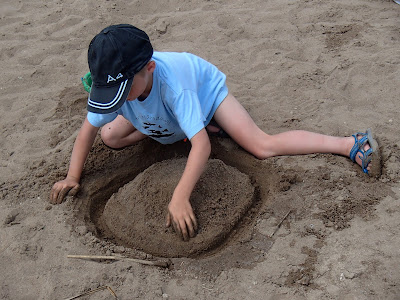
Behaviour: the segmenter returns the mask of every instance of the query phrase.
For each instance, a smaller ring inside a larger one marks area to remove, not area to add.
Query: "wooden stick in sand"
[[[285,216],[283,218],[278,224],[276,228],[272,234],[271,233],[269,237],[272,238],[281,226],[284,220],[288,217],[291,212],[291,210],[289,210]]]
[[[89,291],[76,296],[66,299],[64,300],[71,300],[80,298],[84,296],[90,295],[96,292],[101,291],[106,289],[110,291],[110,293],[115,297],[113,298],[118,300],[118,298],[114,291],[108,286],[102,286],[96,289],[92,290]]]
[[[67,255],[67,258],[83,259],[94,260],[120,260],[129,261],[146,265],[156,266],[158,267],[167,268],[171,265],[171,261],[169,260],[163,260],[153,261],[137,259],[125,257],[113,256],[108,256],[88,255]]]

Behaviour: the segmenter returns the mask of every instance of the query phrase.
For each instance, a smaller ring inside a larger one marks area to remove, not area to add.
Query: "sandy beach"
[[[0,141],[0,299],[67,299],[93,291],[80,299],[115,299],[114,292],[118,299],[265,299],[277,300],[308,299],[377,299],[400,300],[400,108],[399,93],[400,73],[400,5],[390,0],[252,0],[93,1],[17,1],[3,0],[0,4]],[[106,26],[120,23],[131,23],[147,32],[156,51],[191,52],[211,62],[227,75],[228,88],[247,110],[261,129],[270,134],[299,129],[339,136],[347,136],[371,128],[380,145],[382,176],[372,179],[348,158],[329,154],[276,157],[261,161],[251,156],[229,139],[212,137],[212,157],[248,176],[255,191],[254,201],[246,213],[218,243],[205,251],[184,257],[162,257],[112,238],[103,227],[102,214],[109,198],[143,171],[161,161],[187,156],[190,145],[185,142],[164,146],[148,139],[118,152],[105,147],[98,136],[86,163],[79,192],[59,205],[51,205],[48,200],[51,186],[66,175],[73,144],[86,113],[87,94],[81,85],[81,77],[88,71],[87,48],[93,36]],[[133,258],[138,260],[73,259],[67,255],[107,256]],[[146,264],[142,262],[170,262],[169,268]]]

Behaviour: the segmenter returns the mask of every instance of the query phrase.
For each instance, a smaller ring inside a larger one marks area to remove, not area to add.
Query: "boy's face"
[[[129,93],[127,97],[127,101],[132,101],[140,97],[141,95],[141,98],[146,98],[149,94],[151,90],[152,84],[152,74],[154,70],[155,66],[155,62],[154,61],[150,61],[140,72],[136,74],[133,80],[131,88]]]
[[[147,83],[144,77],[137,74],[134,78],[130,91],[127,97],[127,101],[131,101],[136,99],[143,94],[146,88],[147,84]]]

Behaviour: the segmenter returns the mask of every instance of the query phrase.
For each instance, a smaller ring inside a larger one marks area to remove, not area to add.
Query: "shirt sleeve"
[[[200,102],[197,95],[194,91],[188,90],[183,90],[179,96],[175,100],[173,104],[173,112],[182,130],[186,135],[189,140],[202,129],[205,127],[204,123],[206,119],[203,114],[201,107]]]
[[[108,123],[112,121],[116,118],[118,114],[116,112],[108,114],[101,114],[90,112],[88,112],[87,117],[88,120],[90,124],[96,127],[101,127]]]

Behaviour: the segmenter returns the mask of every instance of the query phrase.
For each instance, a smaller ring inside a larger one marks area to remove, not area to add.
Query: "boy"
[[[365,173],[379,172],[378,147],[369,129],[366,133],[358,133],[350,137],[333,137],[305,131],[290,131],[271,136],[263,132],[254,122],[246,111],[228,90],[225,84],[225,75],[211,64],[196,56],[186,53],[170,53],[154,52],[147,33],[131,25],[122,24],[109,26],[101,31],[90,43],[88,51],[88,61],[93,83],[88,101],[88,113],[74,144],[68,173],[65,179],[54,184],[50,197],[51,203],[60,203],[69,191],[77,191],[84,164],[99,128],[102,127],[101,136],[105,144],[112,148],[121,148],[134,144],[148,136],[164,144],[172,143],[187,138],[192,144],[185,169],[169,203],[167,215],[167,226],[173,225],[174,229],[185,241],[196,234],[197,224],[189,199],[195,185],[203,171],[211,151],[210,141],[207,132],[217,132],[223,129],[234,140],[246,150],[258,158],[263,159],[273,156],[318,153],[333,153],[349,157],[360,165]],[[211,118],[217,126],[210,125]],[[370,163],[373,157],[374,165]]]

